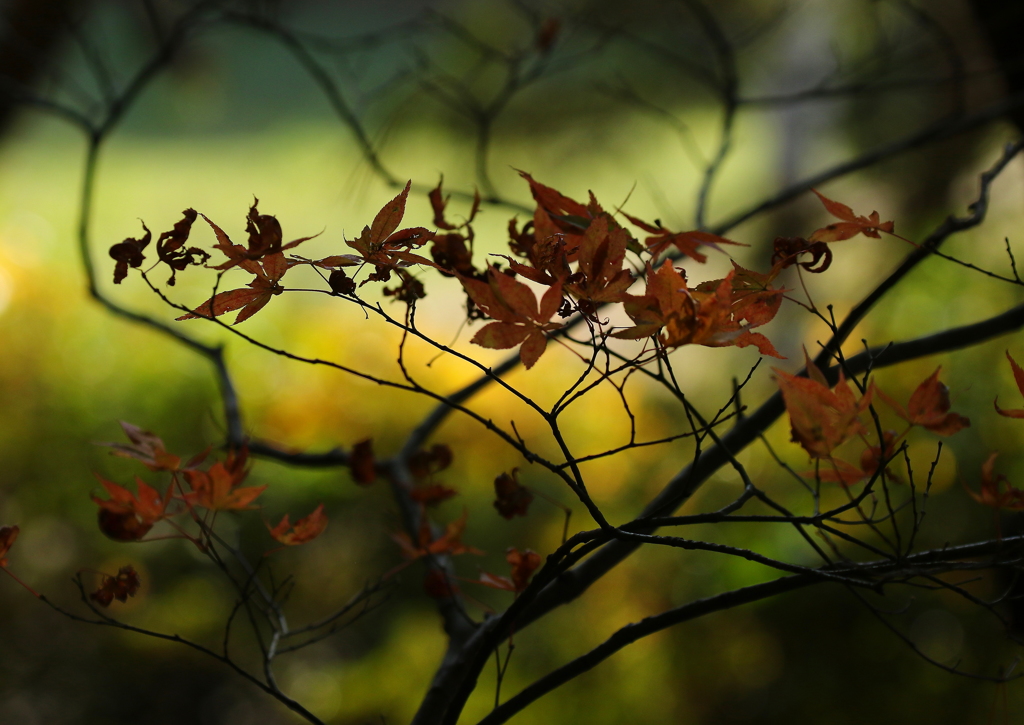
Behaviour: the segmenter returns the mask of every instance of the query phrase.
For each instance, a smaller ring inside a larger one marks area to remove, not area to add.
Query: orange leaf
[[[870,403],[874,389],[872,385],[858,402],[841,372],[836,386],[829,390],[821,372],[812,364],[808,364],[808,373],[821,379],[804,378],[792,375],[778,369],[773,369],[790,418],[793,441],[798,443],[814,458],[830,458],[833,451],[846,441],[865,430],[858,416],[865,411]]]
[[[193,491],[185,496],[187,502],[191,505],[197,505],[213,511],[228,510],[242,510],[252,508],[253,501],[265,490],[266,486],[250,487],[240,487],[248,472],[240,467],[233,467],[217,461],[206,471],[197,470],[185,471],[185,476]]]
[[[307,543],[321,534],[325,529],[328,522],[323,509],[323,504],[320,504],[312,513],[292,524],[289,521],[289,515],[285,514],[277,526],[271,528],[267,525],[272,537],[279,542],[287,546],[293,546]]]
[[[840,241],[851,238],[862,233],[866,236],[874,238],[880,238],[879,232],[893,233],[894,225],[892,221],[880,222],[878,211],[873,211],[869,217],[858,216],[846,205],[829,199],[816,190],[812,189],[821,201],[829,213],[843,221],[828,225],[816,231],[807,239],[811,242],[827,242]]]
[[[948,387],[937,379],[942,366],[919,385],[911,395],[906,409],[880,390],[877,391],[880,397],[902,418],[912,425],[918,425],[939,435],[951,435],[970,425],[969,419],[958,414],[949,412],[951,406]]]
[[[151,529],[154,524],[167,516],[166,509],[173,491],[171,486],[163,497],[154,489],[136,476],[138,496],[132,494],[128,489],[94,474],[111,498],[106,500],[92,496],[93,501],[99,506],[99,525],[104,534],[117,541],[138,541]]]

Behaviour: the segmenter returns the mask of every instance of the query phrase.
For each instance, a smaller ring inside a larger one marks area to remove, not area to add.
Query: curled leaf
[[[121,568],[117,575],[103,574],[103,583],[98,589],[90,594],[90,599],[105,607],[109,606],[114,600],[125,602],[128,597],[134,597],[141,584],[138,574],[130,564]]]
[[[144,236],[140,238],[126,238],[123,242],[113,245],[109,251],[109,255],[116,261],[113,280],[115,284],[120,284],[126,276],[129,267],[136,268],[140,267],[145,258],[142,251],[151,242],[151,232],[143,222],[142,226],[145,232]]]

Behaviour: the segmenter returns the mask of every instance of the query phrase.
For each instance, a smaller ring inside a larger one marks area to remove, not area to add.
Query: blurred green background
[[[722,73],[706,30],[684,4],[410,2],[230,5],[298,30],[361,120],[383,163],[397,179],[467,191],[482,183],[474,155],[479,127],[468,108],[493,101],[506,83],[500,54],[526,48],[525,64],[550,64],[494,117],[487,157],[489,181],[511,203],[532,203],[517,168],[579,200],[590,190],[605,204],[679,229],[692,227],[703,165],[721,139],[722,105],[700,75]],[[10,569],[58,603],[77,607],[71,576],[82,569],[112,572],[130,562],[143,574],[144,591],[116,611],[134,623],[216,645],[233,599],[214,571],[181,540],[129,546],[106,540],[95,526],[94,471],[125,484],[141,469],[92,444],[121,438],[118,419],[158,432],[172,451],[189,455],[224,439],[216,382],[207,363],[161,334],[111,316],[88,296],[76,239],[86,143],[79,129],[36,108],[8,118],[0,152],[0,524],[21,525]],[[115,289],[107,247],[141,230],[164,231],[193,206],[240,240],[252,198],[281,221],[286,239],[323,232],[299,251],[313,257],[339,253],[396,191],[374,170],[307,72],[267,34],[213,14],[135,101],[101,148],[89,230],[101,285],[119,303],[169,321],[175,316],[134,274]],[[1022,684],[997,685],[950,675],[920,660],[843,589],[822,586],[698,620],[641,641],[524,711],[516,723],[1016,722],[1024,711]],[[998,98],[1000,81],[966,4],[928,3],[938,34],[903,4],[855,2],[766,3],[735,0],[712,8],[738,52],[741,104],[733,144],[712,190],[707,216],[713,225],[812,173],[895,140],[956,110],[977,111]],[[287,724],[295,719],[225,668],[179,646],[67,621],[4,578],[0,585],[0,723]],[[280,660],[278,678],[286,691],[329,723],[408,722],[444,652],[444,632],[415,565],[402,576],[385,605],[323,644]],[[260,460],[249,480],[268,485],[261,511],[223,519],[224,531],[258,554],[268,546],[261,522],[326,504],[331,525],[317,542],[278,554],[274,572],[296,576],[290,605],[297,620],[324,613],[402,561],[389,535],[400,523],[386,486],[355,487],[347,470],[305,470]],[[295,449],[322,450],[371,437],[380,454],[392,453],[431,406],[429,401],[274,356],[199,321],[180,323],[205,340],[224,339],[249,433]],[[976,486],[980,462],[995,449],[1010,480],[1024,480],[1024,450],[1017,422],[995,417],[990,400],[1020,405],[1002,350],[1024,356],[1024,344],[1013,335],[952,356],[918,361],[875,376],[887,393],[903,398],[940,363],[957,411],[972,416],[972,427],[945,442],[921,547],[992,537],[993,515],[966,497],[957,478]],[[705,553],[645,549],[577,600],[517,636],[505,696],[605,639],[615,628],[686,601],[774,576],[758,565]],[[1018,131],[999,122],[889,159],[821,187],[862,214],[874,209],[915,240],[975,198],[978,175]],[[452,416],[433,439],[453,448],[455,464],[439,478],[461,493],[437,512],[442,521],[470,512],[465,540],[488,554],[458,561],[462,576],[504,571],[503,550],[510,545],[548,553],[560,542],[562,514],[538,500],[528,519],[501,520],[491,506],[494,476],[519,465],[525,483],[569,504],[572,495],[464,416]],[[34,84],[36,94],[84,109],[103,107],[104,83],[91,56],[101,57],[113,88],[124,88],[154,47],[146,2],[67,4],[67,24]],[[1020,302],[1019,290],[937,259],[926,263],[882,303],[849,343],[847,353],[985,318]],[[397,377],[395,333],[335,299],[298,293],[283,295],[241,328],[250,336],[293,352]],[[896,591],[878,604],[933,658],[992,676],[1017,653],[996,620],[960,597],[922,590]],[[686,444],[638,449],[585,467],[590,487],[611,521],[628,520],[693,454]],[[900,240],[859,238],[836,245],[833,269],[806,282],[815,301],[842,314],[908,251]],[[1004,238],[1017,245],[1024,190],[1024,167],[1017,159],[996,182],[988,223],[950,241],[947,252],[1007,275]],[[772,237],[807,233],[829,221],[812,194],[805,194],[728,232],[743,265],[766,270]],[[715,411],[757,358],[753,350],[699,348],[674,354],[685,387],[702,409]],[[760,366],[743,397],[753,407],[773,391],[771,364],[791,372],[828,332],[820,322],[791,304],[764,332],[788,359]],[[458,284],[426,273],[428,294],[417,314],[422,330],[490,364],[503,356],[468,345]],[[629,427],[612,394],[599,390],[567,413],[572,450],[589,453],[624,443]],[[738,526],[688,532],[803,563],[815,560],[791,530]],[[508,378],[540,401],[551,401],[580,372],[577,358],[553,344],[535,369]],[[654,387],[637,382],[629,389],[642,439],[686,430],[680,408]],[[475,378],[471,367],[412,344],[409,366],[419,381],[445,392]],[[472,401],[481,414],[516,427],[529,442],[550,451],[541,422],[495,388]],[[801,511],[810,503],[760,446],[740,457],[760,486]],[[477,255],[502,251],[513,207],[491,204],[479,216]],[[683,510],[713,510],[740,492],[739,478],[724,469]],[[169,293],[191,307],[208,295],[210,277],[189,269]],[[782,420],[766,438],[797,471],[808,465]],[[487,669],[462,721],[474,722],[492,707],[495,670]],[[474,613],[507,606],[510,596],[465,583]],[[924,471],[936,454],[936,437],[912,438],[914,470]],[[685,265],[693,283],[722,276],[729,260],[719,254],[705,267]],[[536,48],[536,25],[552,17],[563,23],[551,50]],[[410,198],[407,222],[430,225],[430,208],[423,193]],[[847,90],[784,104],[770,98],[808,88]],[[151,8],[168,26],[186,6],[156,1]],[[993,597],[1006,582],[986,574],[970,591]],[[197,225],[192,240],[210,247],[214,236]],[[589,528],[583,508],[575,506],[572,529]],[[456,198],[449,209],[465,215],[466,199]]]

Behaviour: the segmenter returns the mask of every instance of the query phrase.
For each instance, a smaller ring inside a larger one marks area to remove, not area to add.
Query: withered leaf
[[[103,583],[98,589],[90,594],[90,599],[105,607],[109,606],[114,600],[125,602],[128,597],[134,597],[141,585],[139,575],[130,564],[121,568],[117,575],[103,574]]]
[[[531,491],[526,487],[521,485],[518,480],[518,468],[513,468],[510,473],[501,473],[494,481],[496,499],[493,504],[502,517],[510,520],[516,516],[526,516],[530,504],[534,497]]]
[[[151,242],[151,232],[143,222],[142,226],[145,232],[144,236],[138,239],[134,238],[126,238],[123,242],[113,245],[109,251],[109,256],[116,261],[113,280],[115,284],[120,284],[126,276],[129,267],[136,268],[140,267],[145,258],[142,251]]]

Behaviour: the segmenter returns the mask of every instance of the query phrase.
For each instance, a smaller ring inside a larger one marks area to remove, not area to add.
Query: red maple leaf
[[[866,432],[858,417],[869,407],[873,393],[873,386],[858,400],[841,372],[837,384],[830,389],[823,374],[807,356],[805,351],[808,377],[799,377],[773,368],[790,418],[793,441],[798,443],[814,458],[829,459],[836,448],[854,436]]]
[[[881,223],[878,211],[873,211],[869,217],[855,215],[851,208],[844,204],[829,199],[816,190],[812,189],[821,201],[828,212],[843,221],[828,225],[813,232],[807,240],[811,242],[830,242],[846,240],[862,233],[866,236],[874,238],[880,238],[880,232],[893,233],[895,224],[891,221]]]
[[[520,357],[527,370],[534,365],[544,352],[547,344],[546,333],[560,328],[561,324],[549,322],[563,302],[561,284],[556,283],[543,294],[539,307],[534,292],[527,286],[489,265],[487,272],[487,282],[460,276],[459,279],[469,296],[481,311],[495,321],[484,326],[471,338],[472,343],[491,349],[507,349],[521,345]]]
[[[949,436],[970,425],[969,419],[956,413],[949,412],[951,405],[948,387],[937,379],[942,366],[919,385],[911,395],[906,409],[879,389],[875,388],[878,394],[899,416],[913,426],[918,425],[939,435]]]
[[[217,461],[207,470],[186,470],[185,476],[192,490],[183,497],[190,506],[199,506],[212,511],[231,510],[241,510],[253,508],[253,502],[267,486],[245,487],[240,486],[249,473],[245,468],[245,454],[223,462]]]
[[[328,522],[321,503],[313,512],[292,524],[289,520],[289,515],[285,514],[277,526],[272,528],[267,524],[268,529],[272,537],[283,545],[292,546],[303,544],[308,542],[319,536],[325,529]]]
[[[748,246],[705,231],[695,230],[680,232],[673,232],[661,226],[660,220],[653,225],[638,218],[622,212],[625,217],[633,224],[651,234],[644,240],[648,251],[655,259],[670,247],[674,247],[683,255],[701,263],[706,263],[707,256],[697,250],[702,246],[707,246],[724,253],[720,245]]]
[[[173,482],[164,496],[136,476],[137,496],[126,488],[105,479],[98,474],[94,474],[111,498],[103,500],[93,495],[92,500],[99,506],[99,525],[104,534],[117,541],[138,541],[148,533],[155,523],[167,517],[167,506],[172,496]]]

